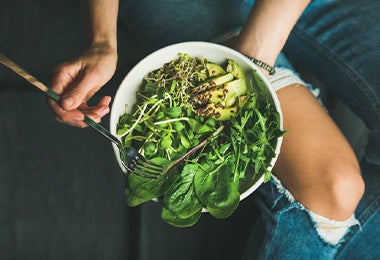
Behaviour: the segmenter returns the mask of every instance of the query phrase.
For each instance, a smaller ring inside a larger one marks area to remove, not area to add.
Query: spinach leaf
[[[150,200],[151,199],[142,198],[138,197],[129,187],[126,187],[125,190],[125,196],[126,202],[130,207],[134,207],[144,203]]]
[[[233,179],[234,157],[229,157],[224,163],[217,167],[211,172],[200,169],[194,177],[194,187],[198,198],[214,217],[219,218],[225,218],[231,215],[238,205],[240,200],[239,185],[238,179]]]
[[[173,214],[168,210],[165,208],[162,209],[161,218],[167,223],[177,227],[189,227],[194,225],[198,221],[201,216],[202,212],[200,211],[197,212],[190,216],[186,218],[182,218],[178,216]]]
[[[187,218],[202,210],[202,205],[198,199],[195,193],[193,183],[194,176],[199,169],[199,166],[196,164],[187,164],[183,169],[180,175],[173,184],[168,191],[163,196],[163,203],[164,207],[168,210],[174,215],[180,218]]]
[[[136,196],[141,199],[147,201],[160,196],[166,192],[170,187],[174,180],[178,177],[177,175],[178,169],[174,168],[170,170],[170,171],[158,178],[150,178],[142,177],[138,175],[134,174],[128,174],[128,187],[132,192],[128,193],[129,195]],[[151,161],[160,165],[167,167],[170,165],[170,161],[164,158],[160,158],[156,157],[156,158],[151,159]],[[126,199],[129,200],[129,198]]]

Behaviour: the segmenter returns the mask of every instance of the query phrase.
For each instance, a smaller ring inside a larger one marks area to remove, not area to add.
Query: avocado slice
[[[224,89],[227,90],[226,96],[225,99],[225,107],[229,107],[233,105],[236,102],[237,98],[247,93],[247,85],[245,80],[240,78],[226,83],[224,85]]]
[[[240,79],[246,79],[245,74],[243,70],[239,64],[235,61],[230,59],[228,59],[228,64],[226,68],[227,72],[233,74],[235,78]]]
[[[197,112],[199,116],[211,117],[217,119],[215,120],[222,121],[229,120],[231,116],[236,114],[238,110],[237,106],[233,107],[226,107],[226,108],[220,105],[212,103],[211,103],[206,106],[198,109]]]
[[[226,72],[224,68],[219,65],[214,63],[208,62],[210,63],[206,63],[207,72],[209,76],[209,77],[213,77],[221,75],[226,74]]]
[[[237,98],[243,95],[247,94],[247,85],[245,80],[241,79],[235,79],[237,80],[230,81],[221,86],[216,87],[206,91],[201,92],[193,96],[192,98],[195,103],[199,105],[205,105],[209,103],[220,104],[224,107],[230,107],[234,105],[237,100]]]
[[[226,74],[219,76],[218,76],[207,81],[196,87],[192,90],[192,93],[196,94],[209,89],[214,88],[218,86],[222,85],[234,79],[234,75],[231,73],[226,73]]]

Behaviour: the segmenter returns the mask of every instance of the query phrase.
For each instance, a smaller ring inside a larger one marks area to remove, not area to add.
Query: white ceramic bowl
[[[140,61],[126,76],[122,82],[114,98],[110,118],[110,130],[112,134],[116,135],[116,129],[119,117],[126,112],[126,103],[128,113],[136,101],[136,91],[142,84],[144,76],[150,72],[161,67],[166,63],[177,58],[179,53],[186,53],[193,57],[201,57],[213,62],[220,64],[224,63],[228,59],[233,59],[245,70],[255,69],[262,78],[263,82],[267,85],[272,97],[274,103],[277,110],[280,114],[281,122],[281,130],[283,123],[281,108],[277,96],[267,79],[261,72],[258,67],[242,54],[230,48],[217,44],[206,42],[185,42],[167,46],[152,53]],[[260,186],[264,180],[264,176],[260,176],[262,177],[248,189],[241,194],[240,200],[244,199]],[[278,138],[275,151],[277,155],[271,160],[272,167],[275,163],[281,148],[282,138]],[[112,143],[116,158],[122,171],[127,172],[121,163],[117,146]],[[271,166],[267,170],[271,170]]]

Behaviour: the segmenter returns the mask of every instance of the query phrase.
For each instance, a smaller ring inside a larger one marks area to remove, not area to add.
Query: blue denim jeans
[[[324,84],[347,104],[366,124],[370,131],[368,146],[361,164],[362,174],[366,184],[366,191],[356,211],[356,216],[360,224],[351,227],[349,231],[338,244],[332,245],[320,238],[308,213],[298,201],[291,201],[279,191],[273,181],[263,185],[254,193],[255,201],[260,209],[261,218],[256,224],[251,237],[247,244],[245,259],[357,259],[361,257],[365,259],[380,259],[380,250],[377,244],[380,234],[380,81],[378,70],[380,66],[380,27],[378,21],[380,10],[380,0],[365,0],[361,1],[351,0],[340,1],[336,0],[313,0],[295,27],[284,49],[285,54],[293,57],[297,64],[305,67],[320,79]],[[170,0],[151,1],[145,0],[126,0],[120,6],[120,20],[131,32],[138,46],[141,57],[163,46],[177,42],[195,40],[211,41],[242,26],[253,3],[253,0],[210,0],[206,1]]]

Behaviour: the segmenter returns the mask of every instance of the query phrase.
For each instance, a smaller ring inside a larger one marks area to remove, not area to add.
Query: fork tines
[[[149,160],[145,159],[145,158],[140,156],[136,156],[136,159],[134,160],[133,173],[143,177],[150,178],[159,178],[164,169],[164,167],[155,163],[154,163]]]

